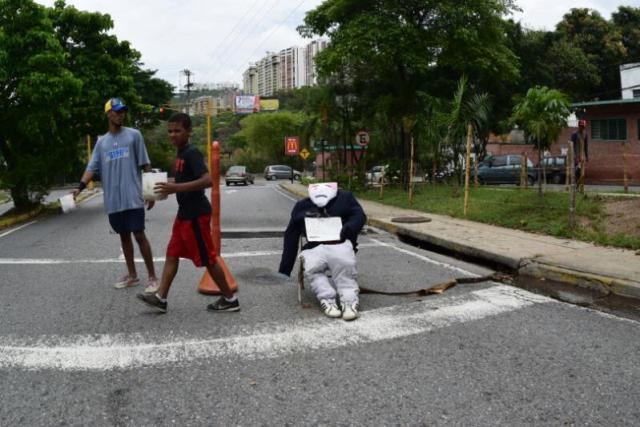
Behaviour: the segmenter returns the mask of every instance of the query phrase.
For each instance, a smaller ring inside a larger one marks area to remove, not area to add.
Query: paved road
[[[0,233],[0,425],[399,425],[461,425],[584,424],[639,425],[640,323],[551,300],[519,289],[492,282],[459,285],[438,296],[417,297],[362,296],[362,318],[351,323],[323,318],[314,303],[309,309],[297,306],[294,283],[276,284],[265,275],[277,267],[282,239],[264,231],[283,230],[294,201],[271,184],[260,180],[252,187],[222,187],[222,224],[229,237],[223,240],[223,255],[240,284],[241,313],[209,313],[204,308],[211,298],[194,292],[202,271],[183,261],[170,297],[168,315],[154,314],[135,300],[136,289],[116,291],[109,285],[123,270],[117,236],[110,233],[100,198],[92,199],[73,212]],[[385,233],[370,230],[362,236],[358,258],[361,284],[376,289],[417,289],[454,277],[488,274],[487,269],[408,246]],[[176,204],[174,198],[160,203],[148,214],[147,225],[159,269]]]

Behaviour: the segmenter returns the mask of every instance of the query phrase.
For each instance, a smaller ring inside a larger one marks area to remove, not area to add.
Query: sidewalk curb
[[[522,266],[518,271],[519,274],[532,277],[539,279],[542,278],[552,280],[566,284],[589,289],[597,292],[604,296],[606,295],[613,294],[636,299],[640,299],[640,285],[636,282],[569,269],[563,267],[541,263],[530,259],[527,264]]]
[[[41,205],[36,208],[28,212],[6,219],[0,220],[0,229],[8,228],[19,223],[26,221],[36,216],[43,210],[43,206]]]
[[[0,230],[22,223],[39,215],[44,209],[44,205],[39,205],[36,209],[13,217],[0,220]],[[78,196],[75,204],[79,204],[92,199],[102,193],[97,189],[96,189]]]
[[[377,219],[369,217],[367,224],[396,235],[404,235],[412,238],[446,250],[507,267],[519,275],[540,279],[546,279],[567,285],[593,290],[603,296],[612,294],[640,300],[640,283],[624,279],[604,276],[541,262],[533,258],[514,258],[490,252],[471,245],[464,245],[422,232],[416,231],[406,227],[392,223],[388,220]],[[280,188],[298,197],[306,197],[307,194],[281,185]]]

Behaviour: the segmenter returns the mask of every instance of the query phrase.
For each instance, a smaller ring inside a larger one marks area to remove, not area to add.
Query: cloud
[[[515,2],[523,11],[516,13],[512,16],[516,21],[520,21],[525,27],[536,29],[543,29],[551,31],[555,29],[557,23],[561,21],[564,15],[569,12],[572,8],[586,8],[596,10],[606,19],[610,19],[611,13],[618,9],[618,5],[610,0],[565,0],[561,1],[555,0],[519,0]],[[625,5],[636,7],[640,6],[640,0],[626,1]]]
[[[67,0],[67,4],[73,5],[79,9],[111,14],[114,24],[114,32],[120,40],[129,40],[133,47],[142,53],[142,59],[146,67],[158,70],[158,76],[177,86],[180,82],[180,71],[188,67],[193,73],[195,82],[205,83],[229,81],[240,83],[248,63],[260,59],[266,51],[277,51],[292,46],[309,43],[296,32],[296,27],[302,23],[306,11],[310,10],[321,4],[322,0],[185,0],[179,2],[172,0]],[[616,8],[609,1],[597,0],[519,0],[518,4],[524,11],[513,15],[515,19],[530,27],[552,29],[572,7],[587,7],[597,10],[607,19]],[[37,0],[40,4],[53,5],[54,0]],[[634,0],[627,4],[638,7],[640,0]]]

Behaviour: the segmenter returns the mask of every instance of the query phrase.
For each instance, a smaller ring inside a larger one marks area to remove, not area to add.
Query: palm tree
[[[542,175],[546,176],[545,166],[542,160],[542,153],[549,148],[558,137],[563,129],[567,124],[567,118],[570,113],[570,104],[566,95],[557,90],[537,86],[528,90],[524,98],[515,106],[511,120],[521,126],[524,130],[528,141],[533,144],[538,152],[538,165],[542,167]],[[539,166],[538,171],[539,195],[543,194],[542,183],[543,179]]]
[[[446,142],[453,152],[456,174],[460,177],[459,160],[465,146],[465,142],[468,130],[468,125],[471,124],[474,131],[474,137],[478,134],[478,130],[484,127],[484,124],[488,121],[490,112],[490,102],[489,95],[485,93],[477,94],[470,91],[467,87],[467,79],[464,75],[459,81],[448,111],[443,117],[444,123],[447,129]]]

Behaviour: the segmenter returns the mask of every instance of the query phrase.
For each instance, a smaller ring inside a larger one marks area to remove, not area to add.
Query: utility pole
[[[181,71],[181,73],[186,76],[187,81],[185,85],[184,85],[187,96],[186,100],[187,108],[187,113],[189,113],[190,105],[190,99],[191,89],[194,85],[195,84],[191,82],[191,76],[193,76],[193,74],[189,69],[185,69]]]

